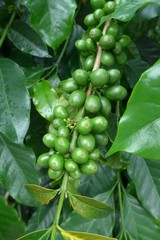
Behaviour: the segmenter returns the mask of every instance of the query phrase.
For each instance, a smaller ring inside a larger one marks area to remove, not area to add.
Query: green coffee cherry
[[[74,160],[73,162],[72,158],[69,158],[65,160],[65,164],[64,165],[65,169],[69,172],[73,172],[77,170],[78,169],[78,165]]]
[[[109,77],[108,84],[108,85],[112,85],[120,81],[121,77],[121,72],[117,69],[112,69],[108,70]]]
[[[119,55],[121,53],[122,49],[122,47],[120,43],[118,42],[116,42],[114,48],[112,50],[115,55]]]
[[[121,51],[120,54],[116,55],[115,60],[116,58],[116,63],[120,65],[122,65],[126,64],[127,60],[127,56],[125,52],[123,51]]]
[[[68,138],[70,134],[69,129],[65,126],[61,126],[58,128],[57,135],[59,137],[61,137]]]
[[[68,101],[71,106],[77,108],[81,107],[84,103],[86,98],[86,93],[84,91],[80,90],[75,90],[77,91],[72,92],[70,96],[69,97]]]
[[[55,147],[56,151],[60,153],[60,154],[64,154],[68,153],[69,149],[70,149],[70,145],[69,140],[63,137],[58,137],[55,143]]]
[[[95,41],[99,41],[99,40],[102,35],[102,31],[100,29],[96,28],[92,28],[89,33],[90,38],[94,40]]]
[[[113,23],[111,24],[110,24],[106,31],[106,35],[107,34],[114,36],[116,39],[119,33],[120,29],[120,28],[118,24],[117,23]]]
[[[106,97],[110,100],[113,101],[120,101],[124,99],[127,95],[127,91],[126,90],[123,86],[119,85],[113,85],[115,86],[108,87],[105,92]]]
[[[81,147],[82,147],[88,151],[89,153],[92,152],[95,147],[95,139],[93,135],[89,133],[90,134],[84,134],[86,135],[81,134],[79,135],[78,140],[78,146]]]
[[[90,3],[93,9],[96,9],[103,8],[105,3],[105,0],[90,0]]]
[[[95,148],[90,154],[90,159],[93,160],[98,160],[98,158],[99,158],[101,154],[99,149],[97,148]]]
[[[115,63],[115,58],[113,54],[109,51],[102,51],[101,58],[101,63],[105,66],[110,67],[114,65]]]
[[[115,9],[116,5],[114,1],[110,1],[106,2],[103,9],[105,13],[105,14],[109,14],[113,12]]]
[[[120,39],[119,40],[120,45],[121,43],[122,48],[126,48],[129,44],[131,41],[130,37],[127,35],[122,35]]]
[[[87,40],[86,38],[86,42],[87,50],[90,52],[95,52],[97,50],[97,46],[95,42],[90,38],[88,38]]]
[[[86,85],[88,81],[88,76],[89,78],[88,73],[86,70],[78,69],[74,71],[73,74],[73,78],[75,81],[77,85],[84,86]]]
[[[87,49],[86,45],[86,41],[83,39],[79,39],[81,40],[77,40],[75,43],[76,48],[81,51],[86,51]]]
[[[89,95],[91,96],[88,96],[85,102],[85,105],[84,106],[87,111],[91,113],[96,113],[100,110],[101,106],[101,102],[98,96],[94,95]]]
[[[94,160],[90,160],[86,163],[81,165],[80,168],[83,174],[84,173],[89,175],[96,174],[98,170],[98,166],[97,162],[93,161]]]
[[[49,166],[49,160],[50,156],[49,153],[44,153],[40,155],[37,160],[37,164],[41,167],[44,168],[48,168]]]
[[[67,108],[62,105],[57,105],[59,106],[55,106],[54,109],[54,117],[56,118],[65,119],[69,117],[69,114],[67,109],[65,109]]]
[[[106,131],[106,130],[108,126],[108,122],[105,117],[101,116],[96,116],[98,117],[95,117],[92,119],[93,123],[93,132],[97,133],[101,133],[105,131]]]
[[[80,56],[84,58],[88,57],[91,53],[88,51],[81,51],[80,54]]]
[[[67,93],[71,93],[79,88],[77,84],[76,83],[73,78],[71,78],[61,81],[60,85],[58,86],[61,88],[63,88],[61,89]]]
[[[108,136],[106,132],[102,133],[99,133],[98,135],[98,133],[94,135],[96,142],[97,146],[104,147],[107,145],[108,141],[109,141]]]
[[[44,135],[42,140],[45,146],[47,146],[49,148],[53,148],[55,145],[55,141],[57,140],[57,136],[55,134],[51,133],[48,133]]]
[[[56,129],[57,129],[61,126],[65,126],[67,124],[60,118],[55,118],[54,120],[53,118],[52,126]]]
[[[95,61],[95,57],[93,56],[88,56],[85,60],[83,64],[84,65],[84,69],[87,71],[91,71],[93,69]]]
[[[105,96],[101,96],[100,101],[101,101],[101,105],[100,112],[102,114],[106,117],[107,116],[111,113],[111,109],[112,107],[110,102]]]
[[[88,27],[92,27],[96,25],[97,23],[97,21],[94,17],[93,13],[89,14],[84,18],[84,24]]]
[[[63,170],[64,164],[64,159],[62,155],[54,154],[54,155],[50,157],[49,161],[49,165],[50,169],[55,170],[53,171],[58,171]]]
[[[79,147],[75,149],[74,149],[72,153],[72,158],[76,163],[81,164],[86,163],[89,159],[89,155],[88,151],[84,148],[83,147]]]
[[[99,42],[100,46],[104,49],[110,49],[114,47],[115,43],[115,39],[113,35],[109,34],[106,34],[101,37]]]
[[[49,168],[48,170],[48,174],[49,178],[54,179],[54,180],[60,178],[62,176],[63,172],[63,170],[56,171]]]
[[[83,118],[78,122],[77,127],[77,131],[82,134],[87,134],[91,132],[93,127],[93,124],[92,119],[88,118],[89,117],[85,117]]]
[[[93,86],[96,87],[102,87],[107,84],[107,83],[109,79],[109,75],[107,71],[107,70],[100,68],[98,69],[97,69],[92,72],[91,72],[90,76],[90,80]]]
[[[95,19],[99,22],[101,19],[105,14],[106,13],[102,10],[104,9],[96,9],[93,14]]]
[[[72,172],[70,171],[69,173],[70,177],[71,177],[76,180],[81,178],[83,174],[79,168],[77,169],[76,170]]]

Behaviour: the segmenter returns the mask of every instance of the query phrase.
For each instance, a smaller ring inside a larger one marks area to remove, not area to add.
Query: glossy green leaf
[[[9,59],[0,58],[0,90],[1,88],[0,95],[0,120],[1,118],[0,125],[0,132],[4,133],[5,135],[9,136],[10,140],[17,142],[22,142],[25,136],[28,129],[30,117],[30,100],[28,92],[25,85],[25,76],[22,70],[16,63]]]
[[[58,97],[56,93],[52,87],[51,86],[49,82],[45,80],[43,80],[39,83],[38,83],[34,90],[33,102],[37,110],[40,114],[42,116],[48,120],[50,120],[53,118],[54,112],[53,113],[54,106],[58,100]]]
[[[108,19],[110,18],[114,18],[125,22],[130,20],[139,9],[150,4],[154,4],[153,3],[160,5],[160,2],[156,1],[158,0],[129,0],[131,1],[126,0],[122,0],[119,4],[117,4],[115,11],[111,14],[106,17],[102,18],[102,21],[100,22],[103,22]]]
[[[111,238],[95,234],[86,233],[82,232],[66,231],[61,228],[58,226],[56,227],[59,229],[65,240],[92,240],[90,239],[95,240],[118,240],[115,238]]]
[[[155,240],[159,240],[160,232],[160,227],[159,225],[154,219],[140,204],[137,200],[137,199],[129,195],[125,195],[124,206],[123,205],[124,215],[124,222],[126,231],[130,234],[133,239],[138,240],[142,239],[149,240],[153,239]]]
[[[34,87],[39,80],[40,78],[44,73],[44,72],[48,70],[48,68],[41,68],[35,67],[37,68],[33,67],[29,67],[31,68],[23,68],[24,74],[25,72],[26,80],[26,85],[28,89],[33,88],[31,87],[35,88]]]
[[[124,169],[128,166],[129,162],[127,158],[127,161],[124,157],[123,152],[117,152],[115,153],[109,157],[108,157],[106,162],[104,162],[104,166],[105,165],[114,169]]]
[[[35,157],[34,153],[28,148],[22,145],[16,144],[10,141],[5,135],[1,134],[0,135],[0,183],[1,181],[3,187],[9,192],[12,197],[13,198],[17,201],[24,204],[31,205],[31,206],[35,204],[34,198],[32,196],[27,190],[24,186],[29,183],[33,183],[38,184],[38,174],[34,167]]]
[[[16,240],[48,240],[50,234],[50,230],[42,230],[38,231],[32,232],[21,237]]]
[[[154,18],[159,17],[160,13],[160,6],[159,6],[156,4],[151,4],[149,5],[144,7],[139,10],[136,15],[134,19],[136,22],[147,21],[148,21]]]
[[[34,231],[44,229],[46,229],[50,227],[53,221],[53,217],[55,214],[57,207],[57,203],[58,202],[54,201],[50,204],[46,205],[40,205],[38,209],[35,210],[35,211],[32,215],[28,222],[26,230],[28,233]]]
[[[138,59],[134,59],[127,61],[127,62],[125,66],[125,70],[128,82],[131,88],[134,88],[135,85],[138,81],[141,75],[144,71],[146,71],[149,66],[150,65],[146,62],[142,60]]]
[[[11,42],[19,49],[23,52],[30,54],[34,56],[41,57],[50,57],[46,46],[43,42],[39,35],[27,24],[24,22],[18,20],[14,22],[8,32],[8,36]]]
[[[160,159],[160,153],[159,148],[160,136],[159,131],[160,133],[160,97],[159,93],[160,85],[159,77],[160,67],[160,59],[153,66],[143,73],[139,81],[135,87],[128,102],[126,110],[120,121],[116,138],[112,146],[107,154],[109,156],[114,153],[118,151],[124,151],[136,154],[143,157],[157,160]]]
[[[98,219],[89,219],[82,217],[79,215],[74,211],[67,215],[67,218],[64,219],[61,225],[61,226],[63,229],[67,229],[72,231],[89,232],[95,234],[97,234],[112,237],[112,232],[114,227],[114,223],[115,213],[111,214],[108,216],[104,218]],[[114,206],[114,199],[113,192],[109,191],[110,192],[105,192],[100,194],[95,197],[96,199],[112,206]],[[59,234],[58,233],[57,240],[61,240],[63,239],[61,235]]]
[[[72,29],[72,28],[76,6],[76,1],[74,0],[69,0],[65,1],[61,0],[48,0],[47,2],[42,0],[23,0],[24,3],[28,8],[30,12],[30,22],[32,26],[41,36],[44,42],[47,44],[55,50],[56,50],[59,46],[69,35]]]
[[[78,189],[81,194],[86,195],[93,197],[98,194],[106,192],[110,190],[114,184],[116,180],[116,171],[110,168],[99,165],[98,173],[95,174],[90,176],[88,175],[84,175],[82,178]],[[95,187],[92,186],[97,186]]]
[[[60,79],[57,73],[53,74],[49,79],[49,81],[51,85],[53,88],[57,88],[61,80]]]
[[[149,65],[152,65],[159,59],[160,55],[160,49],[158,44],[153,40],[145,36],[145,37],[142,38],[136,41],[137,48],[139,49],[140,54],[145,61],[149,63]]]
[[[149,160],[145,160],[142,158],[132,155],[130,157],[130,164],[127,169],[129,175],[135,186],[139,200],[140,200],[144,208],[151,214],[160,221],[160,183],[159,179],[160,173],[160,163],[159,161]]]
[[[26,184],[26,186],[31,192],[34,196],[36,200],[42,203],[43,204],[48,204],[50,200],[54,198],[58,192],[60,190],[54,190],[42,187],[37,185],[31,184]]]
[[[42,75],[47,69],[48,71],[48,68],[40,68],[36,67],[33,67],[29,68],[23,68],[24,74],[25,72],[26,80],[27,82],[36,83],[36,82]]]
[[[23,222],[18,218],[18,215],[15,209],[12,208],[8,205],[7,204],[4,199],[0,196],[0,239],[3,240],[14,240],[18,237],[23,235],[25,232],[25,226]],[[16,232],[15,230],[16,228]]]
[[[113,208],[108,205],[96,200],[95,199],[80,195],[70,193],[69,195],[69,199],[72,206],[75,211],[83,217],[88,218],[101,218],[106,217],[112,213],[113,209]]]

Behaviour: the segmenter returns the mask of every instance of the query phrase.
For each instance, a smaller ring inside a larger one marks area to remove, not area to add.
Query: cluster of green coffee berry
[[[78,179],[84,174],[95,174],[98,170],[98,161],[101,154],[99,148],[106,146],[109,140],[107,132],[108,122],[106,118],[111,113],[112,105],[112,101],[121,101],[126,97],[127,93],[126,89],[120,85],[121,73],[116,67],[110,68],[116,64],[124,64],[127,59],[124,49],[130,42],[130,38],[126,35],[122,35],[118,23],[110,21],[105,32],[96,26],[103,16],[114,11],[115,5],[114,1],[96,0],[91,0],[91,5],[94,9],[94,13],[89,14],[85,17],[84,22],[89,28],[80,40],[76,41],[75,45],[82,55],[83,69],[77,69],[72,73],[72,77],[62,81],[59,85],[63,95],[68,103],[67,107],[60,105],[54,106],[54,119],[50,122],[49,131],[43,138],[43,143],[51,150],[39,156],[37,162],[40,166],[49,168],[48,174],[51,179],[56,179],[61,177],[66,170],[71,178]],[[98,69],[94,67],[97,54],[97,48],[101,47],[100,62]],[[76,114],[80,112],[81,114],[77,119]]]
[[[48,152],[43,154],[38,157],[37,162],[41,167],[45,167],[49,168],[48,174],[51,179],[56,179],[62,176],[62,175],[66,170],[71,177],[76,179],[81,177],[83,173],[88,174],[95,174],[98,169],[98,165],[96,161],[100,156],[100,151],[97,147],[106,145],[108,142],[108,137],[105,132],[108,125],[108,121],[102,116],[98,116],[93,118],[85,117],[77,122],[69,118],[69,113],[66,107],[59,105],[54,108],[54,118],[51,123],[48,133],[43,136],[43,143],[51,150]],[[72,150],[72,138],[73,130],[77,132],[75,143],[76,147]]]
[[[76,44],[77,49],[81,51],[80,52],[82,59],[83,65],[85,70],[91,71],[94,65],[97,48],[97,41],[103,50],[101,56],[101,63],[104,67],[111,68],[115,63],[120,65],[125,64],[127,60],[127,56],[124,50],[128,45],[131,41],[129,35],[124,35],[122,29],[118,23],[113,20],[110,23],[104,34],[101,28],[98,24],[105,15],[114,11],[115,7],[115,2],[111,1],[99,0],[100,1],[90,0],[91,4],[95,11],[87,15],[84,20],[85,24],[88,28],[82,39],[78,40]]]

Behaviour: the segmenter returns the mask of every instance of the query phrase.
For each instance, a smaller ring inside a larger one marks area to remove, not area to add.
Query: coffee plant
[[[156,0],[87,0],[21,0],[0,0],[0,120],[0,240],[143,240],[160,240],[160,93],[160,2]]]

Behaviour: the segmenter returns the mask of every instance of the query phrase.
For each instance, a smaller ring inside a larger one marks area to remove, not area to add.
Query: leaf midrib
[[[3,76],[1,69],[0,72],[0,80],[2,83],[3,92],[4,94],[3,93],[7,107],[7,111],[9,114],[12,124],[12,126],[14,130],[16,136],[16,140],[18,140],[18,138],[16,130],[14,126],[13,121],[12,115],[10,109],[9,101],[8,97],[6,93],[6,89]]]

